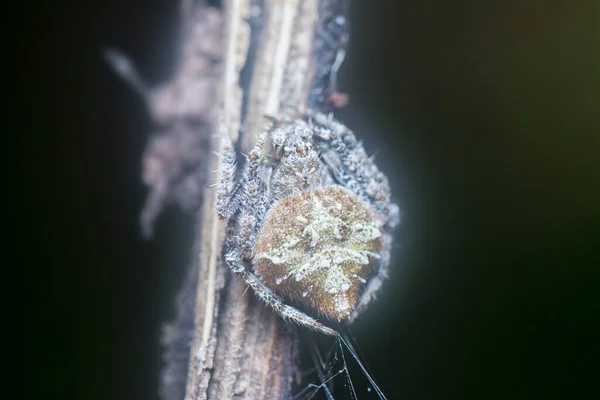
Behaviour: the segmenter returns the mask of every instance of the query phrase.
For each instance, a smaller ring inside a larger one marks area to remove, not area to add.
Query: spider
[[[329,335],[338,335],[337,331],[325,325],[309,314],[323,315],[330,320],[352,322],[374,297],[387,277],[393,228],[399,223],[399,207],[391,202],[388,179],[377,167],[351,131],[331,116],[309,110],[299,118],[271,119],[246,158],[246,163],[240,174],[236,174],[236,153],[228,139],[224,139],[222,151],[222,175],[217,194],[217,211],[220,218],[228,221],[230,232],[226,240],[224,259],[228,267],[251,287],[259,298],[285,319]],[[263,156],[265,143],[269,148]]]

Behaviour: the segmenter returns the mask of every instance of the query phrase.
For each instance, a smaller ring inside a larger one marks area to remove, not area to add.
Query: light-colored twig
[[[158,129],[151,137],[144,158],[144,181],[151,189],[140,220],[144,233],[151,236],[154,222],[166,203],[174,202],[195,216],[196,223],[193,261],[177,301],[177,319],[165,327],[163,338],[166,365],[161,376],[160,394],[164,400],[237,399],[288,399],[297,373],[296,363],[297,341],[294,329],[250,293],[243,281],[231,275],[221,259],[225,227],[215,213],[215,190],[201,187],[202,180],[218,184],[219,174],[209,176],[208,171],[220,171],[221,158],[209,156],[218,152],[225,136],[244,153],[254,144],[256,134],[262,130],[267,116],[291,116],[309,107],[321,107],[325,102],[332,64],[343,35],[324,35],[329,41],[319,39],[318,30],[330,25],[331,17],[345,0],[226,0],[222,12],[207,7],[199,0],[182,0],[181,8],[184,32],[183,60],[172,80],[159,88],[148,88],[125,56],[113,50],[106,52],[113,69],[145,99]]]
[[[241,280],[230,276],[221,264],[224,224],[216,218],[214,209],[215,191],[207,193],[203,207],[202,245],[198,286],[196,325],[191,353],[186,394],[188,400],[241,398],[250,399],[282,399],[289,395],[295,370],[294,347],[296,342],[290,330],[275,314],[252,296]],[[240,139],[242,152],[248,151],[255,139],[254,134],[262,129],[265,115],[282,115],[286,104],[293,104],[304,109],[310,81],[308,72],[312,53],[312,43],[317,15],[317,0],[266,0],[260,9],[245,0],[231,0],[225,4],[225,41],[221,96],[212,148],[217,149],[222,135],[227,135],[233,144]],[[241,69],[246,65],[248,50],[256,52],[256,61],[251,78],[251,87],[241,87],[239,79]],[[250,24],[253,18],[261,20],[264,27],[254,49],[250,49]],[[220,170],[220,158],[214,158],[208,168]],[[242,116],[242,102],[245,91],[247,106],[246,116]]]

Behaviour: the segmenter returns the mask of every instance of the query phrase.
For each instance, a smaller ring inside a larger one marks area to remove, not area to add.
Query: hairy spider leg
[[[367,155],[363,147],[359,143],[351,130],[334,120],[332,116],[317,112],[309,114],[317,124],[331,132],[329,136],[322,138],[329,141],[332,149],[339,157],[343,171],[338,178],[343,180],[342,184],[352,191],[358,196],[363,198],[368,195],[378,212],[386,218],[386,222],[392,229],[398,222],[397,207],[390,204],[390,189],[388,180],[375,164],[372,158]],[[324,157],[324,161],[331,163],[332,162]],[[336,166],[330,165],[333,170]]]
[[[254,146],[248,154],[245,167],[244,167],[238,219],[239,229],[237,241],[238,246],[241,250],[241,255],[246,259],[251,258],[253,248],[257,239],[259,222],[263,220],[268,207],[268,190],[262,181],[260,172],[262,147],[267,136],[267,132],[262,132]]]
[[[353,170],[348,167],[350,163],[350,155],[349,150],[345,144],[339,139],[338,134],[329,127],[320,124],[311,126],[318,137],[323,140],[328,144],[328,150],[321,154],[321,158],[325,164],[329,167],[335,178],[342,186],[348,189],[359,198],[366,203],[371,203],[369,197],[358,179],[355,179],[355,174]],[[380,209],[376,211],[381,213]]]
[[[225,132],[222,136],[221,147],[221,153],[216,155],[221,156],[221,176],[217,191],[216,202],[217,213],[221,219],[230,219],[239,209],[241,191],[240,185],[236,183],[235,176],[237,167],[235,150],[227,134]]]
[[[251,287],[256,295],[276,312],[285,320],[289,320],[300,325],[327,335],[338,336],[338,332],[326,326],[304,313],[292,307],[285,304],[282,299],[260,280],[260,278],[245,268],[243,259],[241,254],[235,250],[231,250],[225,256],[225,260],[228,266],[232,271],[243,279],[247,285]]]

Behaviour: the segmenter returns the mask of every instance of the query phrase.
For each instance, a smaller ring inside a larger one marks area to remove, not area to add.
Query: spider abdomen
[[[348,318],[358,303],[365,284],[373,274],[379,262],[383,242],[381,221],[368,206],[362,202],[353,194],[342,187],[331,186],[287,197],[272,207],[259,233],[252,261],[256,272],[272,290],[337,321]]]

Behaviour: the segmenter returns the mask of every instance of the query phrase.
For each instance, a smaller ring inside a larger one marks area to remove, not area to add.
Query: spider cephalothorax
[[[217,198],[219,216],[229,220],[233,233],[227,238],[225,261],[234,272],[242,277],[258,296],[283,317],[328,334],[337,333],[306,313],[311,310],[330,319],[352,321],[374,296],[387,276],[391,243],[391,232],[399,218],[398,207],[391,202],[388,182],[350,130],[329,116],[314,112],[302,118],[276,121],[263,132],[249,154],[242,175],[236,178],[234,151],[227,140],[223,147],[223,172]],[[287,303],[287,299],[308,311],[304,312]],[[261,154],[267,138],[268,152]]]

